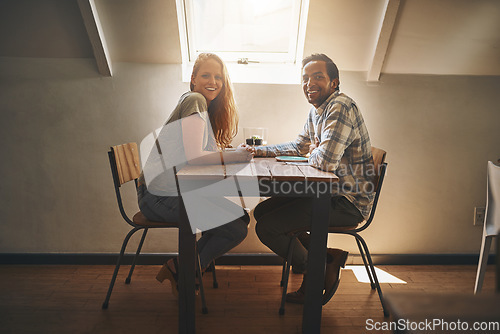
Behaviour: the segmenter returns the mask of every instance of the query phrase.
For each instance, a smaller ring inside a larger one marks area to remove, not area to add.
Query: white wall
[[[33,252],[103,253],[117,252],[128,229],[118,214],[106,153],[109,146],[131,141],[139,142],[150,131],[163,123],[188,85],[180,81],[180,66],[115,63],[113,78],[98,76],[94,61],[85,59],[54,59],[0,58],[0,133],[2,152],[0,195],[0,252],[28,253]],[[499,77],[383,75],[379,84],[369,84],[364,81],[364,73],[341,72],[341,89],[358,102],[370,132],[372,144],[388,151],[389,168],[374,226],[365,234],[373,254],[440,253],[478,253],[482,229],[472,225],[473,207],[485,205],[486,161],[500,158]],[[240,126],[263,126],[269,128],[270,143],[293,139],[302,126],[309,108],[299,85],[284,85],[235,84],[236,96],[240,109]],[[148,252],[174,252],[176,248],[176,232],[152,231],[144,249]],[[256,238],[252,223],[248,238],[234,252],[269,252]],[[346,237],[336,236],[330,243],[355,252],[355,243]],[[132,214],[137,208],[133,185],[126,200]]]

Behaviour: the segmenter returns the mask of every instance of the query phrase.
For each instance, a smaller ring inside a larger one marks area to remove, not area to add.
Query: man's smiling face
[[[335,90],[338,84],[338,79],[331,80],[327,73],[326,63],[323,61],[311,61],[304,66],[302,73],[302,85],[304,93],[309,103],[318,108]]]

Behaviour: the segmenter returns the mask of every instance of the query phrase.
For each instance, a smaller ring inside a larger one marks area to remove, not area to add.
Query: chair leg
[[[486,269],[487,265],[488,257],[490,249],[493,236],[488,236],[483,233],[483,237],[482,241],[480,254],[479,259],[474,290],[474,295],[480,292],[482,288],[483,283]]]
[[[290,241],[288,249],[287,259],[285,261],[284,259],[283,267],[284,273],[282,273],[282,288],[283,286],[281,303],[280,307],[279,312],[280,315],[284,315],[285,311],[285,306],[287,290],[289,278],[291,264],[292,260],[293,252],[295,245],[294,240],[296,240],[297,234],[295,234]]]
[[[282,269],[282,273],[281,277],[280,286],[283,287],[284,282],[285,278],[285,274],[287,265],[287,260],[285,259],[283,259]]]
[[[102,309],[107,309],[108,307],[109,301],[119,269],[121,261],[123,257],[126,247],[131,236],[140,229],[142,228],[137,228],[132,229],[127,235],[124,240],[122,246],[117,262],[115,268],[108,290],[105,300],[102,306]]]
[[[216,277],[215,262],[215,258],[209,265],[206,269],[206,272],[212,272],[213,282],[213,288],[218,288],[218,282]],[[205,233],[206,232],[202,232],[202,237]]]
[[[294,241],[295,239],[302,243],[305,248],[308,249],[308,241],[306,246],[302,240],[300,240],[300,236],[306,232],[300,231],[302,232],[298,232],[292,235],[292,238],[289,245],[288,255],[290,252],[290,248],[293,243],[293,239]],[[281,278],[280,285],[282,288],[285,280],[285,278],[285,274],[287,265],[287,259],[283,259],[282,269],[282,273]],[[287,277],[286,279],[288,279],[288,273],[286,276]],[[293,250],[293,249],[294,245],[292,248],[292,252]],[[291,266],[291,262],[289,262]]]
[[[201,271],[201,267],[198,253],[197,255],[196,264],[196,273],[199,279],[200,292],[201,296],[202,308],[202,312],[203,314],[207,314],[208,312],[208,308],[207,310],[205,295],[204,291],[202,275]]]
[[[212,272],[213,284],[213,288],[217,289],[218,288],[218,284],[216,275],[215,260],[213,260],[210,265],[211,270]]]
[[[376,286],[372,277],[371,270],[370,272],[369,266],[366,259],[362,246],[358,239],[356,239],[356,242],[358,246],[359,251],[363,261],[366,271],[370,281],[371,288],[372,290],[376,289]]]
[[[126,284],[130,284],[131,278],[140,253],[146,236],[147,234],[148,228],[144,228],[144,230],[139,244],[130,269],[129,274],[125,281]]]
[[[389,312],[385,304],[383,297],[381,288],[376,274],[372,259],[370,254],[366,243],[363,238],[359,235],[355,233],[355,238],[361,243],[366,255],[368,262],[372,275],[379,297],[383,310],[385,318],[389,316]]]

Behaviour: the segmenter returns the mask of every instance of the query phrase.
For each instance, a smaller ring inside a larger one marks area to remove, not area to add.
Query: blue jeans
[[[250,218],[246,212],[243,216],[228,223],[218,227],[205,231],[197,243],[198,250],[202,269],[205,269],[212,261],[226,253],[244,240],[248,231],[248,225]],[[139,207],[142,213],[151,221],[167,221],[172,222],[179,221],[179,211],[180,205],[178,197],[157,196],[149,193],[144,185],[138,186],[138,197]],[[231,202],[226,205],[237,205]]]

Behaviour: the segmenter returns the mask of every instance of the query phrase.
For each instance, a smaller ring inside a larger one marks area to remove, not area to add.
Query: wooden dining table
[[[329,225],[329,206],[332,185],[338,182],[338,177],[333,173],[320,170],[310,166],[279,162],[274,158],[259,158],[255,157],[251,162],[220,165],[187,165],[177,172],[179,182],[195,182],[201,186],[231,177],[235,178],[239,189],[255,188],[257,182],[259,194],[254,194],[263,197],[277,196],[292,197],[314,197],[311,221],[311,241],[308,255],[306,291],[305,301],[303,312],[302,333],[319,333],[321,325],[322,302],[328,225]],[[179,296],[179,333],[195,333],[195,288],[196,234],[193,234],[183,202],[181,200],[181,219],[179,231],[179,278],[178,282]]]

